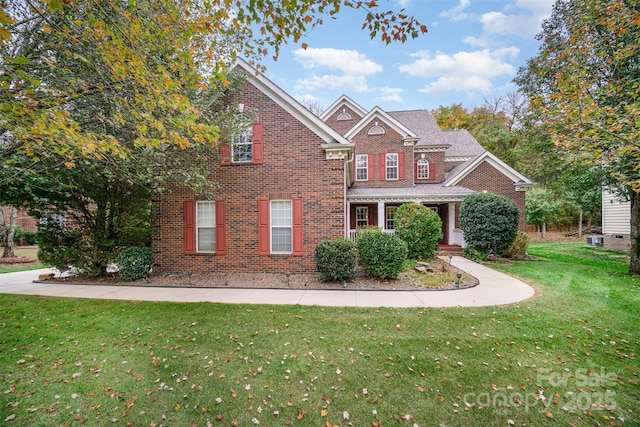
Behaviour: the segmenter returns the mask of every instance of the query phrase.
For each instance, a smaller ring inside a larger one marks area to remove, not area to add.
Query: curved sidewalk
[[[53,272],[50,269],[0,274],[0,293],[60,297],[145,301],[234,303],[249,304],[272,304],[347,307],[472,307],[502,305],[516,303],[533,297],[535,293],[533,288],[521,281],[512,277],[461,257],[452,257],[451,264],[475,277],[479,280],[479,285],[469,289],[441,291],[398,291],[336,290],[275,289],[233,288],[182,288],[82,285],[47,283],[33,283],[39,274]]]

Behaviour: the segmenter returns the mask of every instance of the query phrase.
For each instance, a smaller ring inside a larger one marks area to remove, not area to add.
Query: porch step
[[[436,251],[436,255],[444,256],[447,255],[458,256],[462,256],[463,254],[463,249],[461,246],[455,245],[446,245],[440,244],[442,245],[438,245],[438,247]]]

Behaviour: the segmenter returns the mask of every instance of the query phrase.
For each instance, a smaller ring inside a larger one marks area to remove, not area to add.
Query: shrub
[[[434,211],[419,203],[408,203],[402,205],[397,209],[394,220],[395,235],[407,243],[408,253],[409,258],[418,260],[431,258],[435,253],[438,243],[442,237],[442,222],[438,214]]]
[[[338,238],[334,240],[326,239],[318,244],[315,249],[315,258],[317,269],[320,273],[320,280],[330,282],[336,282],[347,281],[353,278],[357,262],[357,250],[354,243],[344,238]]]
[[[21,226],[16,226],[15,228],[14,239],[13,239],[15,243],[19,243],[24,241],[28,245],[35,245],[37,242],[37,232],[29,231],[24,230]]]
[[[123,280],[129,281],[142,279],[147,277],[153,264],[153,259],[152,250],[147,247],[129,247],[120,251],[116,259],[116,263],[118,267],[118,276]]]
[[[356,242],[358,252],[359,260],[366,268],[369,275],[383,279],[389,278],[394,280],[402,270],[402,265],[407,256],[408,251],[407,245],[403,240],[392,234],[384,233],[378,230],[367,230],[359,233]]]
[[[526,256],[528,247],[529,239],[526,233],[518,232],[514,241],[508,249],[504,252],[504,256],[510,258],[521,258]]]
[[[518,231],[519,210],[514,201],[506,197],[490,193],[476,193],[466,197],[462,204],[460,214],[460,226],[464,233],[468,248],[487,254],[502,255],[511,245],[515,239]]]
[[[81,273],[91,276],[96,276],[101,274],[107,268],[105,263],[104,270],[96,265],[96,259],[108,259],[112,257],[111,253],[93,247],[89,238],[83,235],[79,230],[66,227],[62,224],[54,221],[50,221],[46,224],[41,226],[37,234],[38,248],[38,258],[41,262],[52,265],[56,267],[67,267],[71,266]]]

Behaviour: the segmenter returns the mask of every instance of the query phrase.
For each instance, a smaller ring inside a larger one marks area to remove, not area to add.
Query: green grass
[[[35,260],[34,262],[26,263],[16,263],[12,264],[0,262],[0,274],[4,273],[34,270],[48,267],[48,265],[42,264],[37,258],[37,248],[29,247],[15,247],[14,252],[17,257],[21,257],[30,258]],[[0,251],[4,248],[0,247]]]
[[[362,309],[289,306],[155,303],[82,300],[0,295],[0,418],[7,425],[224,425],[373,426],[482,426],[611,425],[640,425],[639,348],[640,278],[626,275],[627,256],[577,244],[532,244],[530,253],[545,260],[498,267],[535,285],[540,294],[534,299],[514,306],[449,309]]]

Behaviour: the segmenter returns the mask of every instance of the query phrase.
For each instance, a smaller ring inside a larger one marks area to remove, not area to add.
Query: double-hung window
[[[430,165],[428,160],[424,159],[420,159],[417,163],[417,179],[429,179],[429,169]]]
[[[276,254],[281,253],[288,254],[292,252],[292,243],[293,238],[292,225],[292,202],[289,200],[272,200],[270,203],[270,210],[271,248],[271,252]]]
[[[360,155],[356,155],[356,181],[368,181],[368,154],[362,154]]]
[[[386,209],[386,229],[391,230],[395,229],[394,228],[394,223],[395,215],[397,210],[397,206],[387,206]]]
[[[196,204],[196,242],[197,252],[216,252],[216,205],[214,201],[198,201]]]
[[[386,153],[386,180],[398,180],[398,153]]]
[[[239,124],[238,132],[234,134],[231,146],[231,158],[233,163],[241,163],[252,162],[253,158],[253,132],[251,124],[248,124],[243,121]]]
[[[364,228],[368,226],[368,214],[369,208],[365,206],[364,207],[360,206],[356,208],[356,228],[361,229],[359,228]]]

